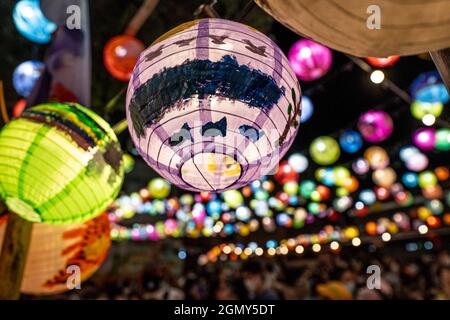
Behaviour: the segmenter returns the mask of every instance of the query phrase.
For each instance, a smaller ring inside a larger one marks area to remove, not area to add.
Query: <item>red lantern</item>
[[[26,99],[19,99],[15,104],[13,108],[12,114],[13,118],[19,117],[25,109],[26,107],[27,102]]]
[[[385,58],[371,57],[366,58],[367,62],[372,66],[378,68],[382,68],[389,67],[395,64],[400,58],[400,56],[395,55],[393,56],[389,56]]]
[[[327,187],[322,185],[318,185],[320,186],[317,186],[316,190],[319,194],[322,201],[325,201],[329,199],[330,195],[330,189]]]
[[[291,181],[298,181],[299,177],[298,173],[295,171],[293,169],[288,163],[287,161],[284,161],[280,162],[279,167],[274,177],[279,183],[284,184]]]
[[[104,64],[109,73],[115,78],[121,81],[129,81],[133,70],[138,60],[140,54],[145,48],[143,43],[135,37],[128,35],[119,35],[109,40],[104,48]]]

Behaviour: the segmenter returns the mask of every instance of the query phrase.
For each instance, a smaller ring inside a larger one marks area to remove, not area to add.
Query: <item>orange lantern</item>
[[[133,70],[138,60],[140,54],[145,48],[144,44],[136,38],[130,35],[119,35],[109,40],[105,46],[103,54],[104,64],[109,73],[115,78],[121,81],[129,81]]]
[[[110,226],[107,214],[105,213],[85,223],[62,226],[37,223],[33,225],[31,240],[21,288],[21,292],[35,295],[56,294],[69,290],[68,283],[72,283],[71,277],[75,274],[71,266],[79,267],[81,281],[88,279],[102,264],[107,255],[111,244],[110,235]],[[0,249],[2,244],[6,227],[7,215],[0,220]]]
[[[371,221],[367,223],[365,227],[367,234],[372,235],[376,235],[377,233],[377,224],[375,222]]]
[[[442,167],[438,167],[434,170],[435,174],[439,181],[445,181],[450,178],[450,173],[448,168],[441,166]]]

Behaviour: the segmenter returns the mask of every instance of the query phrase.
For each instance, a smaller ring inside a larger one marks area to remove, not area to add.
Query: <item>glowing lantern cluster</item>
[[[141,54],[129,83],[127,98],[127,115],[130,133],[138,151],[148,164],[167,180],[181,188],[194,191],[222,191],[241,187],[269,173],[286,152],[295,138],[300,120],[300,106],[301,96],[299,84],[286,58],[276,44],[264,35],[249,27],[238,23],[219,19],[203,19],[186,23],[163,35]]]
[[[11,211],[30,221],[56,224],[81,222],[97,216],[108,206],[117,195],[121,187],[124,173],[123,168],[122,153],[117,138],[107,122],[88,109],[75,104],[44,104],[26,110],[21,116],[8,123],[0,132],[0,196]]]

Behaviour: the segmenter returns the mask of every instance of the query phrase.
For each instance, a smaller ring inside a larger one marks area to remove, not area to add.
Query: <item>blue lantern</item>
[[[354,153],[360,150],[363,144],[363,141],[360,134],[356,131],[352,130],[346,130],[340,135],[339,140],[339,142],[341,146],[342,150],[343,150],[348,153]]]
[[[57,29],[57,25],[46,18],[41,10],[39,0],[20,0],[15,6],[13,12],[13,21],[20,34],[29,40],[37,43],[44,44],[50,42],[52,33]]]
[[[417,77],[413,82],[411,86],[411,94],[414,100],[431,103],[436,102],[440,102],[444,104],[448,102],[450,98],[446,88],[438,72],[436,71],[431,71],[422,74]]]
[[[300,122],[302,123],[306,122],[310,119],[312,115],[314,110],[314,106],[311,100],[311,99],[306,96],[302,96],[301,107],[302,107],[301,112]]]
[[[402,177],[402,181],[404,185],[408,188],[413,188],[417,186],[418,184],[418,176],[416,173],[410,172],[406,172]]]
[[[365,189],[361,191],[359,195],[359,199],[366,205],[371,205],[376,201],[376,197],[375,193],[372,190],[368,189]]]
[[[16,68],[13,74],[13,85],[18,94],[26,98],[32,91],[37,81],[40,77],[44,68],[43,62],[30,60],[22,63],[18,66]]]

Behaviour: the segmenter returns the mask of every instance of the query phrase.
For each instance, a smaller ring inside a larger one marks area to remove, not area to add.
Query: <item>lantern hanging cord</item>
[[[9,117],[7,111],[4,94],[3,83],[4,82],[0,80],[0,104],[1,114],[3,121],[5,124],[9,122]]]
[[[238,12],[234,20],[238,22],[242,22],[250,13],[252,11],[256,4],[255,4],[254,0],[248,0],[246,4],[243,9]]]

